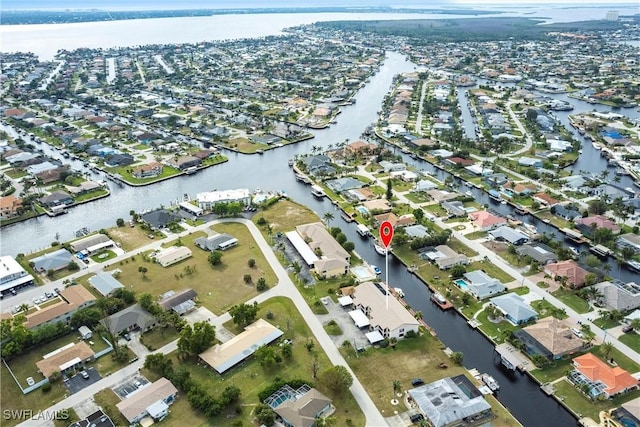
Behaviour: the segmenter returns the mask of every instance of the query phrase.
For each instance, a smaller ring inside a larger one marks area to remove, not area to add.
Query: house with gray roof
[[[415,184],[414,191],[420,192],[424,192],[430,190],[432,190],[438,188],[438,185],[433,182],[429,180],[420,180]]]
[[[99,273],[88,280],[90,285],[100,293],[104,297],[108,296],[117,289],[124,288],[124,285],[117,280],[110,272]]]
[[[172,310],[179,315],[185,314],[195,309],[197,294],[193,289],[183,289],[178,292],[170,291],[164,294],[158,304],[165,310]]]
[[[484,398],[481,392],[463,375],[453,377],[444,378],[428,384],[409,390],[408,393],[424,415],[434,427],[444,427],[458,425],[466,425],[466,420],[479,420],[491,417],[492,413],[491,407]]]
[[[133,306],[128,307],[101,320],[100,322],[103,326],[111,331],[115,335],[137,329],[141,329],[143,332],[151,329],[156,326],[156,318],[138,304],[131,305]]]
[[[384,160],[379,162],[379,165],[383,168],[384,172],[401,171],[403,171],[407,169],[406,165],[404,163],[394,162]]]
[[[553,249],[546,245],[538,242],[530,242],[522,245],[516,248],[516,254],[523,256],[528,256],[539,263],[539,264],[544,265],[557,262],[558,260],[556,255],[553,251]]]
[[[141,219],[154,229],[160,229],[165,227],[169,224],[181,220],[180,216],[173,213],[164,209],[157,210],[146,213],[141,216]]]
[[[534,158],[526,157],[520,157],[518,160],[518,164],[522,166],[538,168],[542,166],[542,161],[543,160]]]
[[[621,311],[629,311],[640,307],[640,286],[634,282],[625,283],[615,279],[614,279],[596,284],[595,287],[603,296],[599,298],[599,302],[608,308]]]
[[[446,245],[440,245],[433,248],[428,248],[420,253],[420,259],[428,259],[436,264],[441,269],[445,270],[456,265],[464,265],[468,264],[468,258],[463,254],[459,254],[455,251]]]
[[[489,235],[491,235],[495,240],[507,242],[507,243],[518,246],[526,243],[530,238],[525,234],[508,226],[504,225],[489,231]]]
[[[50,208],[52,207],[64,205],[69,205],[73,203],[73,200],[69,194],[63,191],[55,191],[50,194],[42,197],[38,199],[38,202],[43,205]]]
[[[225,250],[237,245],[238,244],[238,240],[232,236],[223,232],[222,234],[217,234],[213,236],[207,237],[202,237],[198,238],[194,241],[195,245],[199,247],[204,250],[210,251],[219,250]]]
[[[311,156],[303,157],[302,161],[305,165],[308,172],[313,175],[330,175],[335,173],[336,171],[335,167],[332,165],[331,160],[328,156],[324,155],[315,155]]]
[[[490,302],[501,311],[508,321],[516,325],[521,325],[537,318],[537,312],[530,307],[521,296],[514,293],[510,293],[492,298],[491,298]]]
[[[558,204],[551,208],[552,213],[568,221],[574,221],[582,217],[581,212],[577,208],[570,206],[566,206]]]
[[[361,188],[365,185],[363,182],[357,179],[350,177],[345,177],[327,181],[324,183],[332,190],[337,193],[342,192],[349,190]]]
[[[428,229],[424,226],[420,224],[415,224],[417,225],[413,225],[405,227],[404,228],[404,229],[407,235],[412,238],[418,238],[425,237],[429,235]]]
[[[66,249],[63,248],[58,250],[32,259],[33,266],[34,270],[39,272],[44,273],[50,270],[57,271],[67,267],[73,259],[73,255]]]
[[[463,204],[461,201],[443,201],[440,206],[450,215],[457,217],[464,217],[468,214]]]
[[[491,277],[481,270],[476,270],[474,271],[465,273],[463,277],[465,284],[464,286],[456,281],[455,284],[473,295],[476,299],[481,300],[493,295],[495,295],[503,292],[507,289],[499,280]]]

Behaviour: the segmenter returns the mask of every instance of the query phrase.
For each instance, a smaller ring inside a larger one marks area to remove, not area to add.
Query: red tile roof
[[[633,377],[625,370],[617,366],[615,367],[610,366],[592,354],[588,353],[581,356],[574,358],[573,362],[576,369],[592,381],[599,381],[606,385],[606,392],[609,396],[617,394],[633,387],[637,386],[640,382]]]

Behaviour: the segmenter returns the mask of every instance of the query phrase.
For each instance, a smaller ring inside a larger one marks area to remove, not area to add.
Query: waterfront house
[[[568,377],[575,384],[586,384],[590,387],[588,393],[591,398],[596,399],[602,396],[606,398],[610,398],[616,395],[636,389],[640,383],[637,379],[632,376],[625,370],[618,366],[612,366],[606,363],[591,353],[587,353],[573,359],[572,363],[575,369]]]
[[[533,200],[536,201],[542,205],[547,207],[551,207],[556,205],[560,202],[554,198],[543,192],[541,192],[533,195]]]
[[[19,211],[22,207],[22,200],[14,195],[9,195],[4,197],[0,197],[0,218],[6,219],[18,215]]]
[[[566,283],[566,285],[572,288],[579,288],[584,286],[586,276],[590,273],[573,260],[566,260],[548,264],[544,268],[544,272],[553,278],[554,280]]]
[[[469,293],[479,300],[484,299],[492,295],[496,295],[505,291],[506,287],[497,279],[491,277],[481,270],[473,270],[475,271],[468,272],[463,275],[464,279],[457,279],[454,283],[461,289]]]
[[[301,254],[306,253],[310,251],[316,257],[309,256],[307,262],[320,277],[328,278],[346,274],[348,273],[350,259],[350,255],[333,237],[322,223],[316,222],[297,226],[296,231],[299,238],[295,238],[295,233],[291,232],[286,234]]]
[[[405,164],[403,163],[396,163],[384,160],[379,162],[379,166],[383,168],[384,173],[403,171],[407,168]]]
[[[503,314],[508,321],[515,325],[520,325],[531,321],[537,319],[537,312],[531,308],[522,297],[514,293],[510,293],[492,298],[491,298],[490,302],[503,313]]]
[[[237,202],[244,206],[248,206],[251,201],[251,195],[248,189],[244,188],[237,189],[214,191],[198,193],[196,197],[198,205],[201,209],[209,210],[219,203],[226,203]]]
[[[493,237],[496,241],[501,241],[517,246],[521,245],[525,243],[529,240],[529,237],[523,233],[510,227],[506,225],[503,225],[499,227],[489,231],[489,235]]]
[[[288,385],[284,386],[268,397],[265,401],[274,411],[280,419],[280,422],[286,427],[308,427],[316,425],[316,421],[330,414],[334,408],[330,399],[315,389],[305,384],[295,390]]]
[[[541,265],[544,265],[557,262],[557,257],[552,248],[546,245],[539,242],[530,242],[522,245],[516,248],[516,253],[521,256],[528,256],[532,259],[536,261]]]
[[[57,271],[68,267],[70,263],[73,259],[73,255],[65,248],[61,248],[61,249],[39,256],[30,260],[30,265],[32,262],[34,271],[41,273],[45,273],[49,271]]]
[[[164,209],[161,209],[153,211],[141,215],[141,219],[149,225],[153,229],[161,229],[172,223],[179,222],[182,218],[178,215]]]
[[[486,419],[492,417],[492,409],[479,390],[463,374],[455,377],[448,377],[408,390],[409,394],[422,413],[434,427],[444,427],[466,425],[471,422]]]
[[[551,210],[552,213],[561,218],[567,221],[574,221],[577,219],[582,218],[582,214],[576,207],[568,205],[567,206],[558,204],[554,206]]]
[[[148,164],[142,165],[137,168],[132,172],[132,176],[139,179],[146,178],[155,177],[162,174],[163,170],[163,165],[158,162],[152,162]]]
[[[166,161],[167,164],[180,170],[183,171],[189,168],[201,166],[202,161],[200,158],[193,156],[187,155],[185,156],[180,156],[171,158]]]
[[[38,199],[39,203],[48,208],[50,208],[58,206],[69,205],[73,203],[73,200],[69,194],[63,191],[55,191],[50,194],[42,197]]]
[[[640,307],[640,286],[634,282],[626,283],[615,279],[599,283],[594,286],[600,293],[603,296],[598,298],[599,303],[607,308],[624,312],[630,311]]]
[[[445,270],[457,265],[464,265],[468,264],[468,258],[463,254],[459,254],[455,251],[446,245],[440,245],[433,248],[427,248],[424,250],[420,250],[420,258],[424,259],[428,259],[436,264],[440,269]]]
[[[87,253],[91,253],[96,251],[102,249],[108,248],[114,246],[115,244],[109,237],[103,234],[97,233],[74,241],[69,244],[69,246],[74,253],[86,251]]]
[[[128,420],[131,425],[149,425],[142,421],[149,416],[152,420],[151,423],[161,421],[169,415],[169,406],[173,404],[178,394],[177,388],[167,379],[163,377],[153,383],[148,384],[141,388],[130,394],[116,405],[121,414]]]
[[[467,212],[464,205],[461,201],[445,201],[440,204],[442,208],[446,211],[448,215],[455,217],[463,217],[467,215]]]
[[[560,359],[562,356],[580,351],[584,348],[585,342],[572,333],[571,328],[564,322],[551,316],[539,320],[534,324],[514,332],[515,336],[525,345],[526,352],[531,355],[539,355],[551,359]]]
[[[368,326],[370,331],[377,331],[385,338],[402,338],[410,331],[418,332],[420,324],[401,302],[392,296],[386,296],[386,290],[383,284],[370,282],[364,282],[354,288],[352,297],[355,310],[360,311],[366,316]]]
[[[420,180],[415,184],[414,191],[419,192],[424,192],[435,189],[439,186],[433,182],[429,180]]]
[[[595,215],[583,218],[575,219],[576,228],[586,235],[591,235],[594,230],[598,228],[605,228],[610,230],[614,234],[620,233],[621,228],[613,221],[601,215]]]
[[[131,155],[127,153],[110,153],[103,156],[106,158],[105,163],[108,166],[114,167],[123,166],[127,166],[132,164],[135,162],[135,158]]]
[[[325,183],[333,192],[340,193],[349,190],[356,189],[360,188],[364,186],[363,182],[357,179],[349,177],[345,177],[327,181]]]

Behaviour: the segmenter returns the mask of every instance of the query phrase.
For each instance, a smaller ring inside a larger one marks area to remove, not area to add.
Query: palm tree
[[[611,272],[612,268],[610,264],[609,263],[605,263],[602,268],[606,276],[607,275]]]
[[[614,347],[612,343],[610,342],[605,342],[600,346],[600,350],[607,359],[610,353],[613,349]]]
[[[394,394],[399,394],[402,392],[402,388],[401,384],[399,380],[394,380],[393,383],[393,388]]]
[[[334,215],[330,212],[326,212],[323,217],[327,225],[327,228],[331,227],[330,226],[330,221],[334,219]]]
[[[630,323],[629,325],[636,331],[640,330],[640,319],[633,319]]]

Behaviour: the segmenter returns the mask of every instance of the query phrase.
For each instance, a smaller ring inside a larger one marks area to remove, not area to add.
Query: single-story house
[[[529,242],[531,243],[526,243],[516,248],[516,254],[523,256],[528,256],[539,263],[541,265],[545,265],[557,262],[557,257],[552,248],[548,246],[538,242]]]
[[[593,399],[602,396],[609,398],[621,393],[636,389],[640,383],[640,381],[633,377],[625,370],[618,366],[611,366],[600,359],[591,353],[588,353],[574,358],[572,362],[575,369],[569,377],[574,379],[579,384],[585,383],[589,385],[589,394]]]
[[[85,363],[94,359],[95,353],[86,342],[82,341],[75,343],[70,343],[54,351],[43,356],[43,359],[35,363],[38,370],[46,378],[50,378],[54,372],[58,372],[63,375],[67,372],[74,371]]]
[[[558,204],[552,208],[552,213],[568,221],[574,221],[577,219],[582,218],[582,214],[576,207],[566,206]]]
[[[537,354],[552,359],[558,359],[567,354],[572,354],[581,350],[585,347],[585,342],[572,333],[570,327],[562,321],[551,316],[539,320],[534,324],[514,332],[515,336],[525,345],[525,349],[527,353],[533,355]]]
[[[193,156],[188,155],[186,156],[181,156],[167,160],[167,164],[181,170],[185,170],[192,167],[196,167],[201,165],[202,161],[200,158]]]
[[[467,212],[464,205],[461,201],[445,201],[440,204],[443,209],[450,215],[457,217],[463,217],[467,215]]]
[[[220,374],[222,374],[250,356],[258,349],[263,346],[269,344],[282,336],[283,332],[279,329],[263,319],[259,319],[247,326],[244,331],[222,344],[216,344],[199,355],[200,359]]]
[[[156,319],[148,312],[138,304],[133,305],[113,314],[102,320],[99,322],[106,328],[107,328],[115,335],[137,329],[141,329],[143,332],[152,329],[156,324]]]
[[[217,234],[213,236],[207,237],[202,237],[198,238],[194,241],[195,245],[199,247],[204,250],[210,251],[217,250],[225,250],[235,246],[238,244],[238,240],[232,236],[223,232],[222,234]]]
[[[495,297],[490,300],[492,304],[496,307],[503,313],[507,320],[515,325],[518,325],[526,323],[537,318],[537,312],[531,308],[529,304],[526,303],[522,297],[514,293],[509,293],[507,294]]]
[[[32,259],[33,266],[34,270],[41,273],[45,273],[50,270],[57,271],[66,268],[73,259],[73,255],[66,249],[62,248],[53,252],[48,253]]]
[[[529,237],[523,233],[508,226],[504,225],[489,231],[489,235],[491,235],[495,240],[507,242],[508,243],[517,246],[521,245],[525,243],[529,240]]]
[[[139,389],[120,402],[116,404],[117,408],[124,417],[128,420],[131,425],[137,424],[146,417],[151,417],[155,422],[159,422],[169,415],[169,406],[173,404],[178,394],[177,388],[167,379],[163,377],[152,383],[147,385]]]
[[[463,374],[455,377],[448,377],[408,390],[409,394],[422,413],[434,427],[442,427],[466,425],[468,420],[478,421],[483,419],[492,417],[491,405],[485,400],[481,392]]]
[[[287,385],[284,386],[268,397],[265,401],[281,419],[281,423],[286,427],[305,427],[314,426],[318,418],[322,418],[326,416],[334,409],[331,399],[324,395],[314,388],[312,388],[305,384],[295,390]]]
[[[507,223],[506,219],[499,216],[493,214],[487,211],[477,211],[469,213],[469,217],[473,222],[476,227],[483,231],[488,231],[493,229],[502,225],[506,225]]]
[[[542,161],[541,159],[525,157],[520,157],[518,160],[518,164],[522,166],[528,167],[532,167],[537,168],[542,167]]]
[[[439,268],[445,270],[457,265],[466,265],[468,262],[468,258],[463,254],[459,254],[446,245],[439,245],[429,250],[421,252],[420,257],[424,259],[425,257],[435,263]]]
[[[404,227],[404,229],[407,235],[411,238],[420,238],[425,237],[429,235],[429,231],[428,230],[424,225],[420,224],[415,224],[417,225],[407,226],[409,227]]]
[[[191,249],[185,246],[173,246],[158,252],[155,256],[155,261],[163,267],[167,267],[177,263],[188,258],[192,256],[192,252]]]
[[[50,194],[42,197],[38,199],[39,203],[49,208],[51,208],[56,206],[69,205],[73,203],[72,197],[67,193],[63,191],[55,191]]]
[[[124,285],[115,278],[112,273],[108,272],[103,272],[97,274],[89,279],[89,284],[95,289],[104,297],[108,297],[111,293],[117,289],[124,288]]]
[[[165,311],[172,310],[179,315],[185,314],[195,309],[196,305],[195,301],[197,297],[197,293],[192,289],[187,288],[176,292],[171,291],[164,294],[158,303]]]
[[[578,288],[584,285],[586,276],[589,272],[580,266],[579,264],[572,260],[567,260],[549,264],[544,267],[544,272],[553,278],[557,281],[566,280],[567,285]]]
[[[622,248],[628,247],[634,250],[634,253],[640,253],[640,236],[632,233],[626,233],[628,234],[623,234],[619,236],[616,240],[616,246],[620,249],[624,249]]]
[[[640,286],[634,282],[625,283],[615,279],[614,279],[596,284],[595,287],[603,296],[599,298],[599,302],[608,308],[624,312],[636,309],[636,308],[640,307]]]
[[[426,192],[426,191],[435,189],[439,186],[433,182],[429,180],[421,180],[415,183],[414,191],[419,192]]]
[[[601,215],[595,215],[587,217],[576,219],[575,223],[583,234],[590,234],[592,228],[605,228],[610,230],[614,234],[620,233],[621,229],[615,222]]]
[[[180,221],[181,217],[172,212],[168,211],[164,209],[159,209],[141,215],[141,219],[154,229],[160,229],[166,227],[168,224]]]
[[[365,184],[361,181],[357,179],[349,177],[344,177],[336,179],[327,181],[324,183],[333,191],[337,193],[342,192],[349,190],[356,189],[363,187]]]

